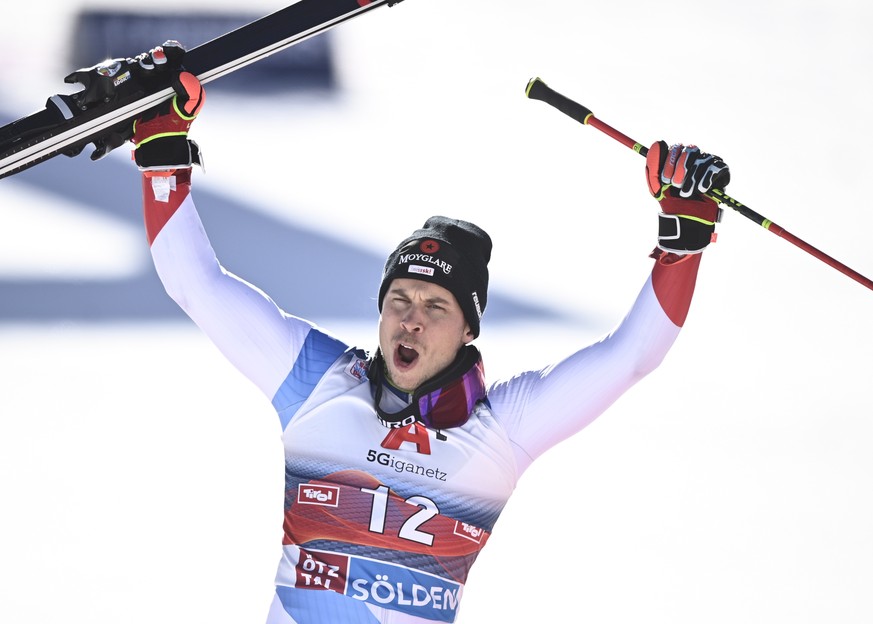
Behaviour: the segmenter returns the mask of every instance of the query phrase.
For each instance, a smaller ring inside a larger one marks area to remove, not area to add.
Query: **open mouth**
[[[419,355],[415,349],[409,346],[402,344],[398,344],[395,354],[395,364],[405,368],[411,366],[417,359]]]

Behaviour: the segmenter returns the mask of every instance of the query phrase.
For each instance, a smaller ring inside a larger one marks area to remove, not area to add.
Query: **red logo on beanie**
[[[439,242],[431,239],[427,239],[420,243],[419,247],[422,252],[427,254],[432,255],[439,251],[440,246]]]

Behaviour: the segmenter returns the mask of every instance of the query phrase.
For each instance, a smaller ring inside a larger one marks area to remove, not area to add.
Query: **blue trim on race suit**
[[[373,614],[364,602],[357,601],[332,591],[324,590],[296,590],[282,586],[277,586],[276,591],[284,609],[294,620],[298,624],[322,624],[331,623],[354,624],[379,624],[379,620]]]
[[[279,415],[283,431],[299,408],[310,395],[325,373],[341,354],[349,348],[346,344],[320,331],[314,329],[309,332],[290,372],[277,391],[272,400],[272,404]]]

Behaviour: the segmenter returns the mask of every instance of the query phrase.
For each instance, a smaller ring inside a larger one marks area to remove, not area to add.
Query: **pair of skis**
[[[93,101],[86,89],[67,95],[54,95],[48,99],[44,108],[0,128],[0,178],[10,176],[61,154],[72,156],[78,155],[89,143],[98,147],[93,157],[104,154],[101,146],[123,127],[130,127],[137,118],[173,96],[173,90],[168,80],[117,92],[109,97]],[[194,74],[205,84],[322,33],[346,21],[379,7],[396,5],[402,0],[300,0],[294,4],[191,49],[185,53],[183,63],[186,70]]]

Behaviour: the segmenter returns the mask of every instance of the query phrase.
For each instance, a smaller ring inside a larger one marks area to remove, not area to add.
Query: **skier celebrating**
[[[270,399],[279,417],[285,451],[286,481],[282,551],[268,624],[359,623],[418,624],[455,621],[467,576],[521,475],[546,450],[584,428],[633,385],[658,366],[676,338],[688,313],[702,252],[711,241],[720,210],[703,192],[727,185],[730,171],[722,160],[692,147],[655,142],[646,159],[646,181],[661,210],[652,271],[626,317],[608,336],[541,370],[521,370],[509,379],[486,383],[482,356],[473,344],[487,305],[491,239],[483,229],[467,221],[441,216],[432,217],[388,254],[378,295],[378,347],[372,355],[347,343],[313,323],[284,312],[262,291],[226,271],[218,262],[197,213],[191,190],[192,165],[199,162],[199,150],[187,134],[204,103],[203,87],[192,74],[179,70],[171,103],[150,118],[138,120],[133,129],[134,158],[142,173],[146,234],[156,269],[166,290],[223,354]],[[148,57],[160,65],[166,58],[158,47]]]

